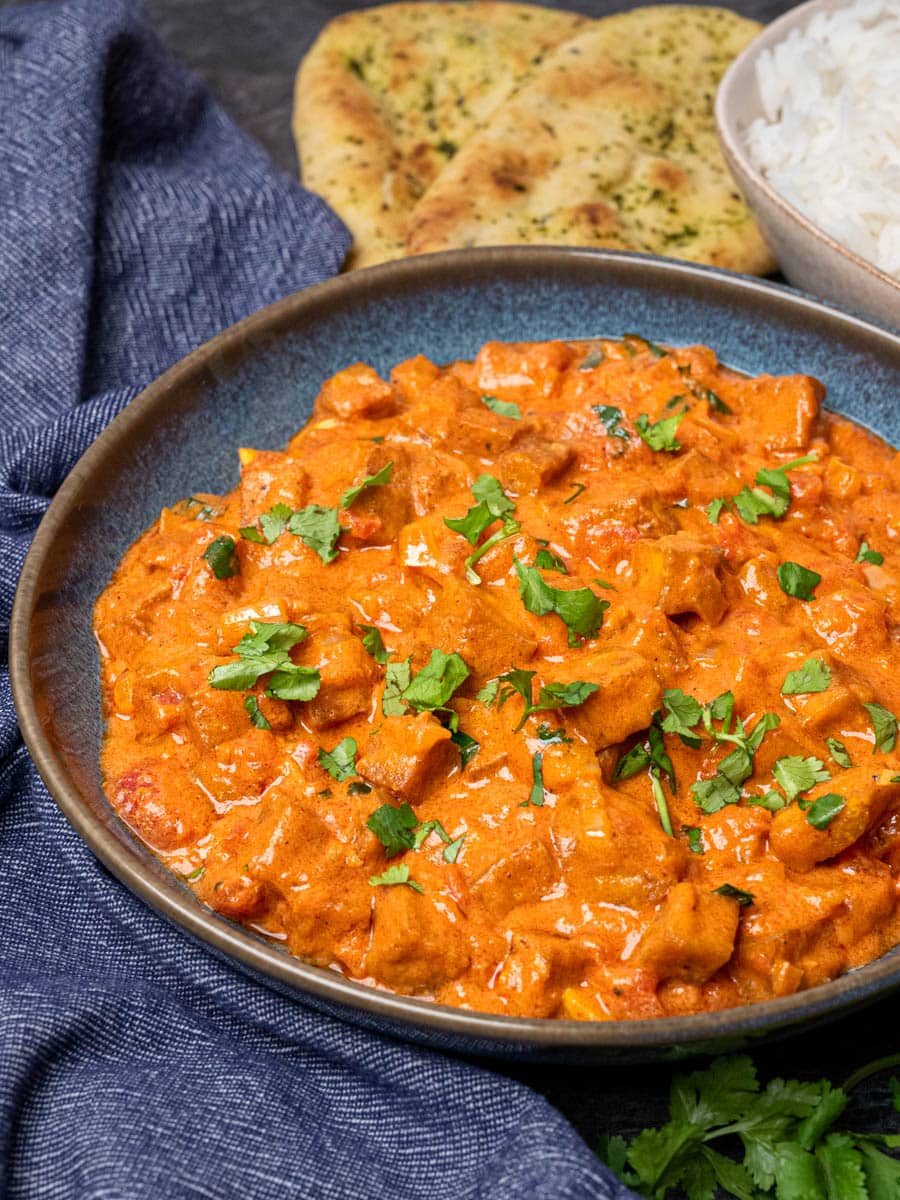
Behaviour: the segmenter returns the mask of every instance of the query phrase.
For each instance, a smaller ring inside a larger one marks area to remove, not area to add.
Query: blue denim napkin
[[[481,1197],[626,1197],[561,1115],[528,1089],[473,1066],[357,1030],[268,991],[211,957],[124,890],[89,854],[46,794],[18,737],[6,669],[0,675],[0,1193],[13,1198],[212,1198]],[[72,0],[0,10],[0,630],[5,650],[14,584],[28,543],[54,491],[91,440],[140,388],[198,343],[259,306],[336,273],[348,247],[348,233],[324,204],[281,174],[161,49],[127,0]]]

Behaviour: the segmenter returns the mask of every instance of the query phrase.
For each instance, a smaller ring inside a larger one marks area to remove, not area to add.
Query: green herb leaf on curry
[[[491,411],[498,415],[517,420],[522,420],[522,414],[518,405],[512,402],[503,401],[492,395],[482,395],[481,400]]]
[[[554,613],[562,619],[569,631],[568,641],[570,646],[577,646],[579,639],[594,638],[602,625],[603,614],[609,606],[609,601],[600,600],[590,588],[582,588],[571,590],[557,589],[547,583],[536,568],[526,566],[514,555],[513,561],[519,580],[519,593],[525,607],[530,612],[539,616]]]
[[[823,660],[811,656],[798,668],[789,672],[785,678],[781,691],[783,696],[824,692],[830,685],[832,678],[831,670]]]
[[[216,579],[222,580],[227,579],[240,573],[240,564],[236,552],[236,546],[233,538],[227,535],[220,535],[209,544],[204,551],[202,557],[211,569]]]
[[[338,518],[338,509],[318,506],[313,504],[294,512],[287,525],[288,531],[302,540],[305,545],[317,553],[324,563],[329,563],[338,557],[336,545],[342,531]]]
[[[344,492],[341,498],[341,508],[348,510],[364,491],[379,486],[384,486],[390,482],[394,462],[389,462],[375,474],[367,476],[357,485]]]
[[[877,702],[863,704],[869,713],[875,738],[873,752],[889,753],[895,748],[897,740],[898,724],[896,716]]]
[[[340,741],[331,751],[327,751],[320,746],[317,753],[319,764],[338,782],[344,782],[356,775],[356,766],[357,744],[354,738],[347,736]]]
[[[777,570],[777,576],[780,587],[786,595],[805,601],[810,601],[814,599],[814,591],[822,579],[821,575],[795,562],[788,561],[780,564]]]
[[[391,652],[386,649],[381,632],[376,626],[362,624],[358,627],[365,633],[362,639],[363,648],[381,665],[385,665],[388,661]]]
[[[416,815],[408,802],[396,807],[389,804],[384,804],[372,812],[367,821],[367,827],[380,841],[388,858],[414,848],[416,843],[414,830],[419,823]]]
[[[655,422],[650,422],[647,414],[640,414],[635,421],[635,426],[642,440],[654,451],[674,453],[682,448],[681,443],[677,440],[676,432],[686,413],[682,412],[668,417],[661,418]]]
[[[388,868],[383,873],[368,878],[371,886],[384,886],[405,885],[419,893],[424,893],[424,886],[410,878],[410,868],[404,864],[398,864]]]
[[[881,553],[870,548],[869,544],[864,540],[860,546],[854,562],[859,563],[866,562],[875,565],[882,565],[884,561],[884,557]]]
[[[260,709],[257,697],[251,694],[245,697],[244,704],[245,711],[247,712],[251,722],[255,727],[265,731],[271,731],[272,726]]]

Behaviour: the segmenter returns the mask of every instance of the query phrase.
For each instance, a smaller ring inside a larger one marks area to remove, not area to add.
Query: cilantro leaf
[[[240,573],[240,564],[236,554],[236,546],[233,538],[227,535],[221,535],[213,540],[206,548],[202,556],[217,579],[222,580],[232,577]]]
[[[480,743],[474,738],[462,731],[458,729],[451,732],[451,739],[459,750],[461,768],[464,768],[480,750]]]
[[[795,562],[788,561],[780,564],[777,570],[777,578],[783,592],[787,595],[805,601],[810,601],[814,599],[814,591],[822,579],[821,575]]]
[[[697,384],[695,391],[701,398],[705,398],[711,411],[725,415],[733,415],[733,411],[727,403],[722,400],[719,396],[710,389]]]
[[[631,356],[645,348],[656,358],[664,357],[668,355],[668,351],[656,344],[650,341],[642,335],[635,333],[624,333],[621,340],[625,348]],[[643,347],[634,345],[634,343],[643,343]]]
[[[388,716],[403,715],[406,710],[402,698],[402,693],[409,684],[411,677],[411,657],[401,661],[389,661],[386,666],[385,686],[382,698],[382,714]]]
[[[856,563],[866,562],[875,565],[882,565],[884,561],[884,557],[881,553],[871,549],[867,542],[863,541],[860,546],[855,561]]]
[[[827,1200],[870,1200],[864,1174],[862,1155],[848,1136],[840,1134],[829,1134],[823,1143],[817,1147],[815,1153],[821,1169]]]
[[[738,514],[746,524],[756,525],[762,516],[768,516],[778,520],[785,515],[790,505],[791,490],[787,472],[795,467],[816,461],[816,455],[808,455],[777,468],[764,468],[757,472],[755,481],[758,486],[751,488],[745,485],[732,501]],[[762,490],[763,486],[769,488],[768,492]]]
[[[465,840],[465,833],[459,837],[446,845],[442,854],[445,861],[452,864],[456,862],[461,849]]]
[[[409,804],[405,803],[397,807],[386,803],[373,811],[367,820],[367,827],[381,842],[388,858],[413,848],[416,844],[414,831],[418,823],[418,818]]]
[[[659,452],[676,452],[682,448],[675,435],[679,425],[686,414],[682,412],[671,416],[662,418],[651,424],[647,414],[640,414],[635,422],[636,429],[644,442],[653,450]]]
[[[290,533],[301,538],[304,544],[317,553],[324,563],[329,563],[339,556],[335,546],[342,531],[338,518],[338,507],[328,508],[312,504],[295,511],[288,522],[287,528]]]
[[[583,681],[574,681],[567,683],[551,683],[540,688],[538,703],[533,706],[532,711],[547,710],[562,707],[573,707],[581,705],[593,694],[599,690],[599,685]]]
[[[617,764],[614,778],[619,779],[629,779],[643,770],[650,765],[650,753],[646,745],[639,743],[620,758]]]
[[[832,678],[831,670],[823,660],[810,657],[798,668],[789,672],[785,678],[781,691],[782,695],[791,695],[816,693],[825,691],[830,685]]]
[[[382,874],[369,877],[369,884],[373,886],[382,886],[405,885],[419,893],[424,893],[424,887],[410,878],[410,868],[404,864],[398,864],[385,870]]]
[[[835,738],[827,738],[826,743],[832,760],[839,766],[846,769],[851,768],[853,764],[844,744]]]
[[[738,803],[741,795],[740,789],[730,782],[723,776],[718,774],[710,779],[699,780],[692,784],[690,789],[695,802],[704,813],[711,814],[719,811],[725,806]]]
[[[567,683],[552,683],[541,686],[537,702],[533,701],[533,682],[536,672],[514,668],[494,680],[478,693],[478,699],[489,704],[499,698],[499,708],[503,706],[512,695],[518,693],[523,699],[523,712],[514,732],[518,732],[532,713],[566,707],[577,707],[599,690],[598,685],[583,681],[574,681]]]
[[[532,774],[533,782],[529,796],[522,806],[543,806],[544,802],[543,763],[543,753],[539,751],[532,756]]]
[[[317,669],[305,666],[299,666],[288,661],[272,673],[266,691],[267,695],[289,701],[309,701],[317,695],[321,684],[320,674]]]
[[[355,763],[357,751],[357,742],[350,736],[343,738],[330,752],[319,746],[317,754],[320,765],[338,782],[343,782],[357,775]]]
[[[687,836],[690,851],[695,854],[703,854],[704,850],[702,838],[702,832],[699,827],[687,826],[682,826],[680,831]]]
[[[821,830],[826,829],[831,822],[846,806],[846,798],[833,792],[818,797],[807,809],[806,816],[808,823],[816,829]]]
[[[717,894],[733,899],[742,907],[751,905],[755,902],[755,898],[753,894],[738,888],[728,883],[726,883],[712,890]]]
[[[251,694],[246,697],[244,701],[244,707],[248,714],[251,722],[255,727],[265,731],[271,731],[272,726],[260,709],[257,697]]]
[[[370,625],[362,625],[358,627],[364,631],[362,642],[364,649],[381,665],[387,664],[391,653],[385,647],[381,632],[377,627]]]
[[[433,710],[444,707],[455,692],[469,676],[469,670],[461,656],[457,653],[447,654],[436,648],[431,651],[430,662],[416,674],[402,691],[402,699],[411,707],[417,711]]]
[[[620,426],[625,414],[617,407],[606,405],[592,406],[592,411],[596,413],[604,427],[608,437],[622,440],[627,443],[631,441],[627,431]]]
[[[578,645],[578,639],[594,638],[602,625],[603,614],[609,606],[609,601],[600,600],[590,588],[580,588],[572,590],[557,589],[546,583],[536,568],[526,566],[514,555],[513,560],[519,580],[519,593],[526,609],[539,617],[553,612],[562,619],[569,631],[569,645]]]
[[[831,777],[823,762],[815,757],[787,756],[778,759],[773,766],[773,775],[782,788],[789,802],[802,793],[814,787],[816,783],[829,781]]]
[[[494,703],[497,697],[500,686],[500,679],[498,678],[489,681],[484,687],[477,692],[476,699],[480,702],[488,706]]]
[[[875,741],[873,752],[889,753],[894,749],[897,741],[898,723],[895,715],[876,702],[863,704],[871,718]]]
[[[534,563],[535,568],[551,570],[564,574],[569,574],[565,562],[546,548],[542,548],[537,551]]]
[[[259,544],[272,544],[285,530],[292,515],[292,510],[287,505],[279,503],[274,505],[257,519],[262,533],[256,526],[242,527],[239,531],[243,538]]]
[[[215,667],[208,675],[208,683],[215,689],[237,691],[246,690],[253,686],[262,675],[277,672],[311,672],[315,679],[315,690],[312,695],[318,690],[319,673],[309,668],[295,667],[289,657],[289,650],[307,637],[307,630],[302,626],[288,623],[265,623],[252,621],[248,632],[231,651],[239,656],[237,661]],[[274,673],[270,686],[275,678]]]
[[[389,461],[385,466],[380,469],[376,474],[367,476],[357,485],[349,489],[342,494],[340,505],[344,510],[348,510],[363,492],[373,487],[387,485],[390,481],[394,463]]]
[[[717,525],[722,511],[726,504],[726,500],[722,498],[714,498],[707,507],[706,512],[709,522],[714,525]]]
[[[662,723],[662,729],[666,732],[677,734],[686,745],[695,748],[700,747],[701,739],[693,731],[693,727],[700,723],[702,716],[701,706],[694,698],[687,695],[680,689],[667,689],[663,694],[663,704],[667,714]]]
[[[471,489],[476,502],[462,518],[444,518],[444,523],[451,531],[459,533],[474,547],[481,536],[488,526],[497,520],[506,520],[515,509],[515,503],[507,496],[498,480],[491,475],[483,474],[476,480]]]
[[[518,420],[522,419],[521,411],[518,405],[512,402],[501,401],[496,397],[492,395],[482,395],[481,400],[491,411],[499,415],[513,419]]]
[[[571,743],[572,739],[567,736],[563,728],[551,729],[549,723],[542,723],[535,732],[538,739],[548,745],[555,744]]]
[[[586,485],[579,482],[573,482],[574,492],[562,502],[564,505],[568,505],[574,502],[586,489]]]

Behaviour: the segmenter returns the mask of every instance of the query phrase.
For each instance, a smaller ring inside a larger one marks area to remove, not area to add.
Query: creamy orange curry
[[[213,909],[285,945],[293,954],[376,986],[487,1012],[595,1020],[687,1014],[787,995],[869,961],[898,942],[900,628],[900,455],[857,425],[822,411],[823,387],[808,376],[744,378],[722,367],[709,348],[666,349],[632,335],[616,342],[484,345],[476,360],[439,368],[421,356],[397,365],[387,382],[361,363],[325,382],[310,420],[284,450],[240,449],[241,484],[227,496],[198,495],[173,506],[130,548],[95,610],[108,729],[101,759],[107,793],[119,815]]]

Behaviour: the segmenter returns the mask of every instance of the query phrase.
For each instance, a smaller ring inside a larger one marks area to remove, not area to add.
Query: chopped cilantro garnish
[[[567,590],[557,589],[546,583],[536,568],[526,566],[514,555],[513,560],[519,580],[519,593],[526,609],[538,616],[554,613],[562,619],[569,631],[568,639],[570,646],[578,645],[578,640],[595,637],[602,624],[603,614],[609,606],[609,602],[600,600],[590,588]]]
[[[622,342],[629,353],[634,354],[641,348],[633,345],[634,342],[641,342],[644,346],[654,357],[658,358],[663,357],[668,355],[668,351],[639,334],[633,333],[624,333],[622,336]]]
[[[196,882],[205,874],[205,865],[202,864],[184,878],[189,882]]]
[[[828,793],[817,798],[808,808],[806,812],[806,817],[809,824],[818,830],[824,830],[846,805],[846,798],[836,793]]]
[[[728,883],[726,883],[714,889],[714,893],[733,899],[741,906],[748,906],[754,903],[755,899],[753,894],[738,888]]]
[[[692,731],[692,727],[697,725],[702,719],[702,707],[694,698],[687,695],[680,689],[669,689],[663,692],[663,703],[667,714],[662,723],[662,729],[666,732],[677,734],[686,745],[697,748],[701,745],[701,738]]]
[[[438,649],[433,649],[428,664],[412,678],[409,684],[403,689],[402,698],[408,705],[417,711],[432,710],[444,707],[455,692],[469,676],[469,669],[460,655],[454,652],[448,655]]]
[[[851,768],[853,764],[844,744],[835,738],[827,738],[826,743],[832,760],[839,766],[846,769]]]
[[[696,393],[705,398],[711,411],[726,415],[732,415],[733,411],[719,396],[710,389],[697,384]]]
[[[233,577],[240,572],[240,564],[236,554],[236,546],[233,538],[227,535],[220,535],[207,546],[202,556],[217,579],[222,580]]]
[[[681,449],[681,444],[675,436],[679,425],[686,413],[682,412],[671,416],[661,418],[655,422],[650,422],[647,414],[640,414],[635,422],[635,426],[642,440],[653,450],[657,452],[675,452]]]
[[[638,743],[619,759],[615,772],[615,779],[629,779],[643,770],[650,765],[650,756],[649,749],[643,743]]]
[[[443,857],[446,862],[451,863],[455,863],[465,840],[465,833],[458,838],[448,843],[443,850]]]
[[[342,531],[338,518],[338,509],[323,507],[316,505],[310,505],[293,513],[287,526],[289,532],[297,536],[326,563],[332,562],[338,555],[336,544]]]
[[[542,548],[537,551],[534,564],[536,568],[551,570],[564,574],[569,574],[565,562],[546,548]]]
[[[667,803],[661,781],[659,769],[655,766],[650,766],[649,773],[651,788],[662,828],[668,836],[673,837],[674,835]]]
[[[251,688],[262,675],[272,673],[266,694],[286,700],[310,700],[317,694],[320,684],[320,673],[313,668],[298,666],[291,661],[288,653],[291,648],[306,638],[307,632],[303,626],[292,624],[269,624],[254,621],[250,623],[251,632],[243,637],[232,651],[239,656],[238,661],[216,667],[209,674],[208,681],[212,687],[223,690],[241,691]]]
[[[716,498],[711,501],[706,510],[707,517],[711,524],[717,525],[722,511],[726,504],[726,500],[722,498]]]
[[[387,663],[386,668],[385,686],[382,701],[382,711],[385,716],[403,715],[405,711],[405,706],[402,699],[402,693],[409,684],[411,677],[411,657],[401,661],[391,661]]]
[[[443,843],[449,844],[451,840],[441,821],[436,819],[432,819],[420,825],[415,832],[413,846],[417,851],[432,833],[438,834],[437,835]]]
[[[586,485],[582,483],[576,482],[573,485],[574,489],[573,493],[562,502],[566,505],[573,503],[586,489]]]
[[[680,831],[687,836],[690,851],[695,854],[704,854],[701,829],[697,827],[686,826],[682,826]]]
[[[367,826],[375,835],[383,845],[388,858],[413,848],[416,843],[414,831],[418,823],[418,818],[409,804],[405,803],[397,807],[385,804],[372,812],[367,821]]]
[[[260,544],[272,544],[285,530],[292,515],[292,510],[287,505],[278,503],[274,505],[258,519],[259,528],[255,525],[241,528],[239,532],[244,539]]]
[[[265,731],[271,731],[272,726],[260,709],[256,695],[251,694],[246,697],[244,701],[244,707],[248,714],[251,722],[255,727]]]
[[[480,748],[480,743],[475,739],[461,730],[457,729],[451,732],[451,739],[459,750],[461,767],[464,768],[478,752]]]
[[[357,485],[344,492],[341,498],[341,507],[345,510],[349,509],[363,492],[374,487],[387,485],[390,481],[394,463],[390,461],[374,475],[367,476]]]
[[[691,785],[691,791],[696,804],[704,813],[711,814],[717,812],[725,806],[738,803],[741,795],[740,788],[731,783],[724,775],[718,774],[711,778],[698,781]]]
[[[520,524],[511,517],[516,505],[505,493],[500,483],[495,477],[485,474],[479,477],[472,486],[472,493],[477,502],[462,518],[444,518],[444,524],[454,532],[460,533],[472,546],[476,546],[480,538],[489,526],[500,519],[503,526],[467,557],[465,564],[467,579],[476,586],[482,581],[474,569],[474,563],[490,549],[501,541],[519,532]]]
[[[572,739],[567,736],[564,729],[560,727],[552,730],[548,723],[543,723],[536,729],[536,737],[546,745],[556,744],[571,743]]]
[[[357,751],[357,742],[350,736],[343,738],[330,752],[320,747],[317,753],[319,764],[338,782],[343,782],[355,776],[356,772],[355,762]]]
[[[388,868],[382,874],[369,877],[369,883],[373,886],[382,886],[405,885],[419,893],[424,893],[424,887],[410,878],[410,868],[404,864],[398,864]]]
[[[895,715],[876,702],[863,705],[869,713],[872,723],[875,740],[873,752],[889,753],[894,749],[897,741],[898,725]]]
[[[870,548],[869,544],[864,540],[860,546],[855,561],[856,563],[867,562],[876,565],[882,565],[884,561],[884,557],[881,553]]]
[[[533,781],[531,791],[523,806],[544,806],[544,788],[542,767],[543,763],[543,753],[539,751],[532,756],[532,775]]]
[[[812,788],[816,783],[829,781],[831,777],[823,762],[815,757],[787,756],[778,759],[773,766],[773,775],[783,790],[789,803],[802,793]]]
[[[579,365],[579,371],[586,371],[594,369],[602,363],[604,359],[602,352],[596,351],[591,351]]]
[[[781,688],[782,695],[791,695],[817,693],[825,691],[830,685],[832,676],[830,668],[823,660],[810,657],[798,668],[788,673]]]
[[[372,789],[371,785],[358,780],[354,780],[348,784],[348,795],[363,795],[371,793]]]
[[[788,803],[781,794],[773,789],[761,796],[754,796],[748,797],[747,801],[748,805],[761,807],[769,811],[778,811],[786,807]]]
[[[805,601],[813,601],[815,589],[821,581],[821,575],[797,563],[788,561],[780,564],[777,570],[777,577],[782,590],[787,595]]]
[[[757,487],[751,488],[745,485],[741,492],[732,498],[732,502],[741,519],[747,524],[756,525],[762,516],[768,516],[779,520],[788,510],[791,498],[791,490],[787,472],[796,467],[816,461],[816,455],[807,455],[776,468],[764,468],[757,472],[755,479]],[[771,491],[763,491],[762,487],[767,487]]]
[[[517,420],[522,420],[522,414],[518,405],[512,402],[503,401],[492,395],[482,395],[481,400],[491,411],[498,415]]]
[[[385,647],[381,632],[377,627],[369,625],[362,625],[358,627],[364,631],[362,642],[364,648],[379,664],[384,665],[390,657],[390,652]]]
[[[620,439],[626,442],[631,442],[628,432],[620,426],[625,414],[618,407],[606,405],[592,406],[592,411],[597,414],[606,431],[608,437]]]
[[[577,707],[598,690],[598,685],[582,681],[575,681],[568,683],[551,683],[540,687],[538,701],[534,703],[532,682],[537,672],[514,668],[489,684],[478,693],[478,699],[490,705],[497,697],[501,708],[512,695],[518,693],[524,701],[523,713],[515,731],[520,730],[533,712],[551,710],[564,707]]]

